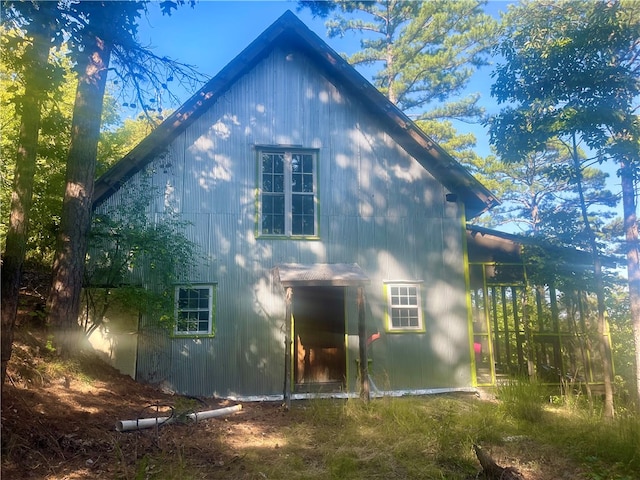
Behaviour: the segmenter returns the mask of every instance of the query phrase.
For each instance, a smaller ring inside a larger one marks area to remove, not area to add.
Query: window
[[[259,233],[263,235],[290,236],[317,236],[316,182],[316,156],[314,152],[301,150],[269,150],[259,150],[260,174],[260,192]]]
[[[176,287],[176,314],[175,335],[211,335],[214,331],[214,286],[199,286],[195,287]]]
[[[400,332],[407,331],[424,331],[424,326],[423,324],[420,291],[420,285],[417,283],[388,283],[386,287],[388,310],[388,316],[387,327],[390,332],[396,331]]]

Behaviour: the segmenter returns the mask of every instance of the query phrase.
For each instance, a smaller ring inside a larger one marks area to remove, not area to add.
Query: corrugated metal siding
[[[378,387],[401,389],[469,386],[471,382],[459,211],[453,204],[444,204],[445,189],[389,138],[363,108],[346,97],[299,54],[275,51],[235,84],[215,105],[174,141],[163,159],[154,162],[154,181],[166,195],[153,206],[158,214],[172,204],[194,226],[187,229],[188,236],[204,248],[209,261],[201,263],[194,275],[197,281],[217,283],[216,338],[161,340],[155,336],[140,342],[138,366],[139,379],[164,380],[179,392],[201,395],[268,395],[282,393],[284,364],[283,292],[272,284],[269,270],[279,263],[358,263],[372,281],[367,288],[367,321],[370,332],[381,331],[383,336],[371,346],[372,370]],[[319,149],[320,241],[256,240],[256,144],[289,144]],[[384,335],[383,279],[422,280],[426,333]],[[357,313],[354,289],[349,289],[347,303],[349,383],[354,388],[357,351]]]

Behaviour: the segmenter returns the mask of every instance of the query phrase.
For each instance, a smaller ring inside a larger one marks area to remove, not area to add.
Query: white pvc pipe
[[[240,404],[238,405],[212,410],[194,413],[189,414],[188,417],[192,420],[197,421],[215,417],[222,416],[240,411],[242,409],[242,405]]]
[[[157,425],[161,425],[167,422],[171,417],[156,417],[152,418],[146,418],[134,420],[128,420],[118,421],[116,424],[116,430],[120,432],[132,430],[137,430],[141,429],[150,428]]]
[[[116,424],[116,430],[119,432],[149,428],[161,425],[172,419],[172,417],[156,417],[133,420],[128,420],[118,421]],[[195,422],[210,418],[222,416],[242,410],[242,405],[236,405],[234,406],[212,410],[188,414],[186,417]]]

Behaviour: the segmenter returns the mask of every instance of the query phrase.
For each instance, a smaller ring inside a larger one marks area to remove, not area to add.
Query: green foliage
[[[66,160],[73,104],[75,99],[76,79],[65,44],[52,51],[50,56],[51,68],[47,76],[48,94],[43,104],[33,191],[33,203],[30,213],[30,225],[27,252],[28,259],[44,263],[50,262],[55,248],[55,239],[60,223],[60,213],[64,191]],[[0,244],[4,244],[8,224],[10,201],[16,157],[16,148],[20,123],[19,102],[24,90],[24,65],[20,60],[23,54],[23,38],[20,32],[3,29],[0,38],[0,173],[0,205],[1,209],[0,228]],[[150,132],[151,127],[146,120],[120,120],[120,111],[112,93],[105,96],[102,125],[105,129],[100,137],[97,175],[123,156]]]
[[[62,139],[67,138],[70,121],[70,106],[73,101],[75,83],[64,48],[54,49],[50,52],[50,63],[48,67],[40,66],[37,72],[29,71],[30,66],[24,62],[26,39],[20,30],[7,30],[3,28],[0,37],[0,119],[0,176],[2,184],[0,199],[2,211],[0,222],[0,243],[4,244],[8,226],[10,201],[13,188],[14,171],[16,166],[17,150],[23,97],[28,76],[39,72],[42,81],[48,82],[43,87],[43,96],[33,193],[33,203],[30,214],[31,227],[27,248],[30,258],[40,260],[47,258],[53,244],[63,189],[64,175],[64,156],[67,145]]]
[[[371,65],[379,68],[373,76],[373,84],[402,110],[416,118],[424,130],[451,152],[461,152],[463,157],[473,156],[470,147],[476,143],[473,135],[459,135],[450,122],[454,120],[477,121],[484,115],[476,95],[461,96],[476,68],[486,64],[488,50],[494,44],[498,28],[497,22],[483,12],[482,3],[474,0],[437,0],[425,2],[404,1],[382,2],[369,1],[299,2],[301,7],[307,7],[316,15],[331,16],[326,24],[329,37],[343,36],[349,32],[361,33],[361,50],[346,59],[354,65]]]
[[[84,327],[88,330],[101,324],[109,308],[113,305],[150,316],[162,327],[172,329],[174,319],[174,285],[179,282],[185,283],[198,258],[197,246],[184,235],[188,223],[181,220],[169,206],[155,221],[150,221],[150,209],[153,202],[157,200],[160,193],[151,185],[149,173],[141,176],[139,182],[131,182],[122,188],[121,202],[114,206],[103,206],[94,216],[89,239],[89,251],[85,268],[87,304],[90,311],[90,322]]]
[[[612,339],[612,348],[617,381],[616,391],[622,405],[630,403],[634,397],[633,392],[637,391],[635,371],[635,354],[633,331],[630,319],[628,292],[623,283],[619,282],[612,285],[607,296],[607,311],[609,315],[610,332]]]
[[[578,133],[589,148],[609,153],[615,157],[626,156],[637,157],[640,132],[634,105],[640,97],[640,80],[638,82],[640,23],[635,2],[592,2],[581,0],[570,0],[561,2],[527,1],[509,11],[506,21],[507,29],[498,51],[505,61],[496,68],[492,94],[500,102],[510,103],[490,123],[491,140],[506,159],[517,159],[530,152],[540,149],[551,138]]]
[[[635,415],[620,415],[612,421],[604,421],[597,416],[582,410],[575,411],[571,414],[567,414],[566,410],[560,409],[556,410],[552,409],[547,413],[555,415],[552,422],[549,416],[546,422],[531,427],[534,431],[534,435],[544,441],[563,449],[567,455],[581,460],[588,471],[593,473],[592,479],[603,478],[621,480],[637,477],[640,467],[640,419]],[[562,423],[559,418],[563,419]]]
[[[505,162],[493,157],[488,158],[473,168],[474,173],[489,182],[485,184],[500,196],[501,203],[479,221],[495,226],[513,225],[526,235],[553,239],[556,244],[588,249],[577,189],[575,172],[571,165],[571,154],[561,142],[555,140],[547,143],[544,150],[529,153],[521,160]],[[590,221],[598,229],[603,226],[603,222],[614,215],[613,208],[617,203],[617,199],[606,187],[607,174],[597,168],[585,166],[582,170],[582,187],[586,201],[591,211]]]

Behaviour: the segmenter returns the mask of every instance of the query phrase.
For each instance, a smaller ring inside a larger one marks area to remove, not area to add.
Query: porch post
[[[358,309],[358,325],[359,347],[359,371],[361,383],[361,388],[360,395],[367,403],[370,399],[370,388],[368,374],[368,360],[366,339],[365,310],[365,303],[364,290],[362,287],[358,287],[357,303]]]
[[[291,336],[291,323],[292,311],[293,291],[292,287],[286,287],[285,300],[286,304],[285,313],[285,354],[284,359],[285,363],[284,368],[284,385],[283,398],[286,409],[289,410],[291,403],[291,347],[292,343]]]

